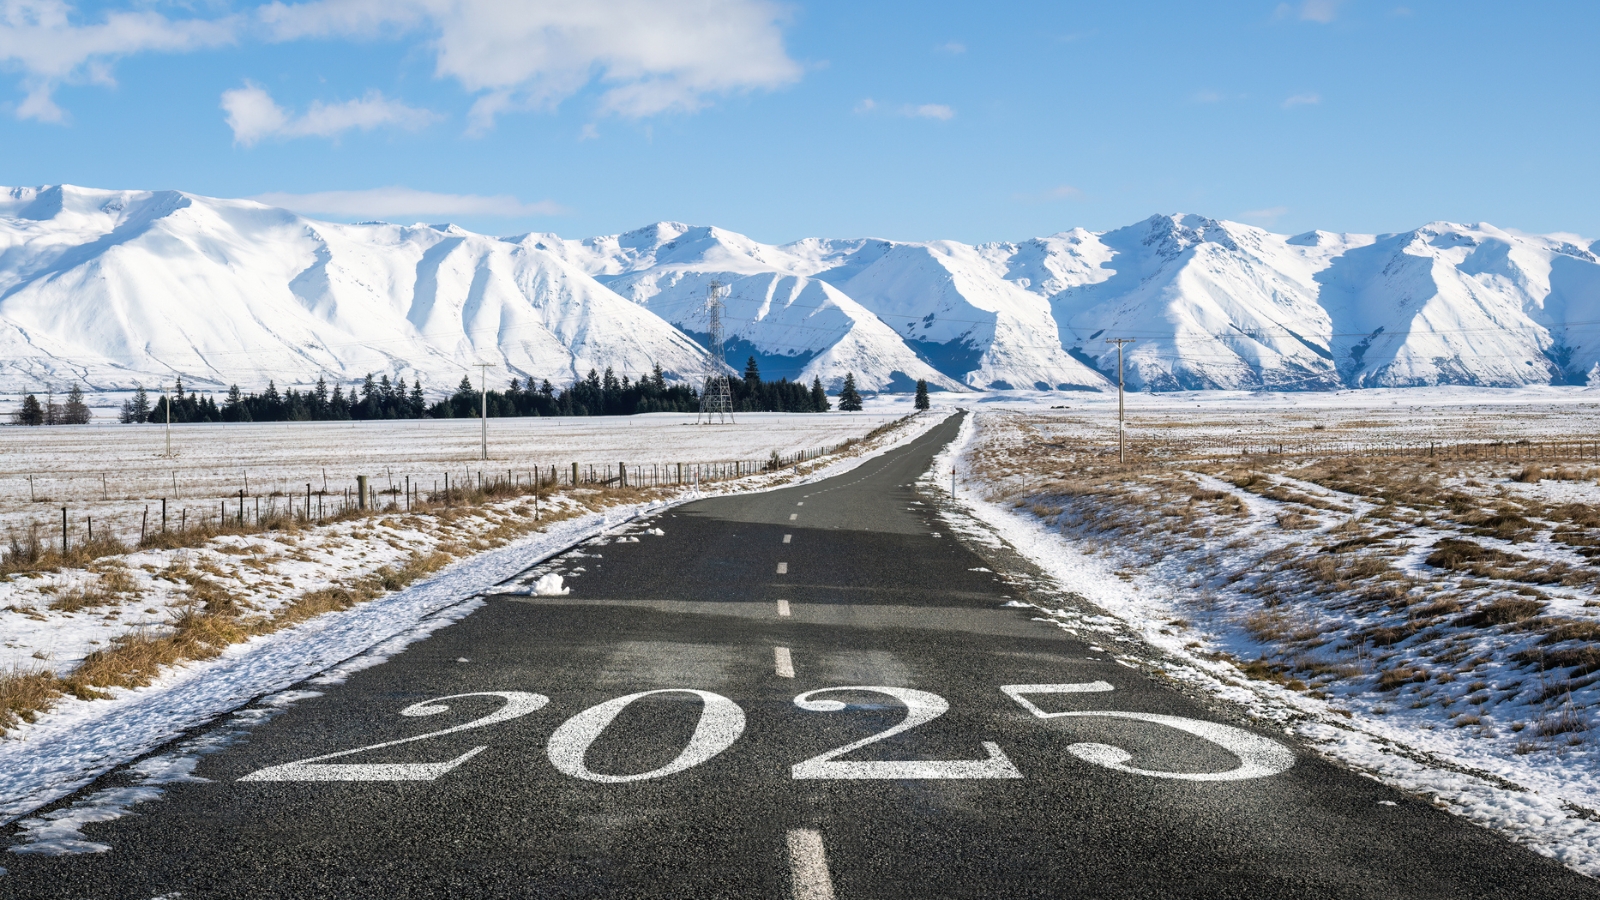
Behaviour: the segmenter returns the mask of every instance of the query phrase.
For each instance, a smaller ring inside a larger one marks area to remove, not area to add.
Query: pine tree
[[[350,404],[343,392],[341,384],[335,384],[329,403],[329,418],[336,420],[347,420],[351,418],[350,411]]]
[[[43,408],[36,396],[30,393],[25,396],[22,402],[21,407],[13,416],[14,422],[19,425],[35,426],[44,424],[45,417]]]
[[[755,358],[752,354],[748,358],[743,377],[747,387],[754,388],[759,387],[761,383],[761,378],[758,365]]]
[[[87,424],[90,419],[90,411],[84,401],[82,390],[77,384],[73,384],[69,391],[68,397],[64,405],[62,419],[64,424]]]
[[[143,422],[147,421],[152,410],[151,403],[146,389],[141,385],[136,385],[136,390],[132,402],[131,412],[134,422]]]
[[[324,419],[331,418],[329,404],[329,394],[325,378],[319,375],[319,379],[310,399],[310,410],[313,419]]]
[[[847,372],[840,394],[839,407],[840,411],[861,411],[863,407],[861,398],[856,387],[853,372]]]
[[[915,410],[924,411],[930,409],[930,401],[927,383],[924,379],[919,379],[916,383],[916,391],[914,404]]]
[[[426,402],[419,374],[414,382],[410,394],[409,413],[412,418],[422,418],[426,411]]]
[[[451,405],[454,407],[451,412],[453,417],[470,417],[478,405],[478,393],[471,383],[470,376],[464,375],[451,399]]]
[[[811,389],[811,401],[814,411],[819,412],[827,412],[832,408],[825,391],[820,381],[820,377],[815,377]]]
[[[225,421],[244,421],[243,414],[247,413],[244,407],[244,396],[237,384],[232,384],[229,389],[223,408],[223,416]]]

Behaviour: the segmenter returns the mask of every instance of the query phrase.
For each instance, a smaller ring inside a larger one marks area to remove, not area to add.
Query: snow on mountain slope
[[[565,384],[594,367],[638,376],[659,364],[668,374],[696,381],[706,371],[704,296],[712,278],[730,286],[726,324],[729,360],[736,369],[753,354],[767,377],[818,378],[833,389],[852,371],[863,388],[904,390],[919,378],[944,389],[1107,389],[1115,377],[1114,336],[1137,339],[1127,350],[1127,380],[1134,389],[1259,388],[1314,390],[1350,386],[1600,384],[1600,243],[1570,235],[1527,236],[1486,225],[1430,224],[1411,232],[1377,236],[1312,232],[1291,237],[1193,215],[1161,215],[1106,233],[1077,229],[1018,243],[983,244],[813,238],[776,246],[719,228],[665,222],[617,235],[570,241],[549,233],[497,239],[449,226],[323,223],[249,201],[219,200],[177,192],[112,191],[59,187],[0,189],[0,390],[157,385],[179,373],[198,389],[356,381],[369,372],[422,380],[434,394],[447,391],[479,360],[497,362],[496,381],[514,376]]]
[[[1251,227],[1188,215],[1159,215],[1132,226],[1097,235],[1079,230],[1015,245],[990,245],[985,252],[1006,263],[1009,276],[1050,299],[1064,345],[1114,378],[1117,350],[1104,339],[1129,336],[1137,341],[1126,349],[1126,378],[1131,387],[1154,390],[1265,387],[1285,389],[1322,389],[1340,385],[1329,344],[1331,321],[1317,303],[1314,254],[1296,252],[1286,238]]]
[[[1058,328],[1047,301],[1006,279],[976,248],[955,242],[940,241],[877,247],[883,252],[839,286],[885,322],[943,372],[979,389],[1066,389],[1099,388],[1107,385],[1103,376],[1067,354],[1056,335]]]
[[[1600,258],[1580,244],[1557,237],[1523,237],[1489,226],[1434,223],[1411,232],[1383,236],[1370,245],[1339,255],[1319,275],[1322,303],[1334,320],[1336,353],[1347,384],[1354,386],[1403,386],[1429,384],[1478,384],[1490,386],[1586,382],[1600,361]]]
[[[703,367],[701,348],[671,326],[618,296],[550,252],[450,228],[323,224],[250,201],[215,200],[174,192],[112,192],[63,187],[7,190],[0,215],[0,383],[31,390],[42,381],[82,381],[95,388],[126,388],[138,381],[152,386],[180,374],[198,388],[312,383],[319,377],[347,383],[372,372],[422,379],[434,391],[449,390],[477,360],[500,363],[496,381],[515,375],[569,382],[594,366],[642,374],[658,363],[667,371],[697,374]]]
[[[1077,230],[1015,245],[985,245],[982,252],[1006,266],[1008,278],[1051,299],[1065,346],[1109,374],[1115,367],[1115,349],[1104,344],[1106,337],[1134,337],[1127,358],[1129,384],[1155,390],[1221,388],[1325,389],[1339,387],[1463,384],[1506,386],[1539,383],[1585,383],[1592,371],[1600,378],[1600,260],[1574,236],[1528,237],[1483,225],[1433,224],[1405,234],[1377,236],[1314,232],[1288,238],[1240,224],[1180,215],[1153,217],[1137,225],[1100,234]]]
[[[710,328],[704,302],[712,279],[729,287],[724,318],[728,361],[736,367],[748,356],[755,356],[766,378],[819,379],[830,389],[837,390],[849,372],[863,389],[911,390],[918,379],[926,379],[931,386],[960,390],[961,380],[945,376],[922,359],[876,316],[840,289],[808,275],[826,269],[840,255],[841,249],[814,241],[783,247],[762,244],[747,237],[720,229],[664,222],[621,235],[565,242],[561,253],[615,291],[701,339]]]

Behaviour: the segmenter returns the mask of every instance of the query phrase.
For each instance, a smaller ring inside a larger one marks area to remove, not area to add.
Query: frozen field
[[[1288,440],[1304,445],[1426,445],[1428,441],[1561,440],[1600,440],[1600,387],[1534,387],[1515,389],[1443,387],[1325,392],[1266,392],[1222,391],[1125,394],[1129,437],[1161,441],[1169,438],[1191,443],[1196,450],[1224,450]],[[1084,435],[1107,435],[1115,441],[1117,395],[1112,391],[1101,393],[1076,392],[933,395],[934,405],[962,405],[979,410],[1012,409],[1051,413]],[[898,408],[898,399],[882,399],[883,409]]]
[[[1041,606],[1042,612],[1067,628],[1108,633],[1122,626],[1166,653],[1165,674],[1239,699],[1333,755],[1511,835],[1588,873],[1600,869],[1600,634],[1600,392],[1585,389],[1443,390],[1304,395],[1130,395],[1127,460],[1117,462],[1115,397],[988,402],[964,431],[959,466],[977,512],[1075,591],[1122,622]]]
[[[823,414],[741,414],[734,425],[695,427],[693,415],[661,414],[621,417],[490,419],[489,462],[480,461],[478,420],[411,420],[387,422],[315,422],[172,426],[172,457],[165,457],[165,428],[154,425],[95,424],[78,426],[0,428],[0,530],[23,528],[33,522],[59,529],[61,507],[66,505],[75,535],[92,515],[97,529],[110,527],[124,538],[137,533],[145,505],[168,497],[172,514],[215,510],[220,497],[236,498],[248,479],[248,495],[304,495],[307,485],[339,495],[364,473],[381,490],[410,476],[426,491],[448,471],[455,478],[512,471],[524,478],[530,468],[557,466],[566,475],[575,461],[582,466],[659,466],[664,474],[668,465],[765,460],[768,456],[831,446],[861,436],[892,418],[890,413],[831,413]]]

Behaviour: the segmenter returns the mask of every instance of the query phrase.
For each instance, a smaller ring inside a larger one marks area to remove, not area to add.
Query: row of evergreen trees
[[[361,387],[346,394],[339,384],[329,388],[324,379],[303,393],[290,388],[281,393],[271,381],[263,393],[246,393],[233,385],[220,405],[212,396],[186,392],[179,378],[170,397],[172,423],[447,418],[480,416],[485,397],[465,376],[452,395],[430,404],[426,401],[420,379],[409,385],[403,377],[391,382],[388,376],[368,375]],[[628,415],[653,412],[696,412],[699,407],[699,393],[690,385],[668,384],[659,366],[649,375],[633,380],[626,374],[618,378],[609,366],[603,374],[592,369],[585,378],[560,391],[545,379],[539,386],[513,378],[505,391],[488,390],[487,411],[490,417]],[[750,357],[743,375],[728,378],[735,411],[825,412],[833,408],[819,378],[809,386],[783,378],[775,381],[762,380],[756,360]],[[153,400],[142,386],[123,405],[119,419],[125,422],[167,422],[169,397],[165,395]],[[841,411],[861,410],[861,399],[852,374],[847,375],[838,403]]]
[[[83,398],[81,388],[74,383],[70,389],[64,402],[57,402],[52,391],[47,393],[46,401],[42,405],[37,396],[30,393],[24,397],[19,409],[12,413],[13,424],[31,426],[65,424],[88,424],[91,413]]]

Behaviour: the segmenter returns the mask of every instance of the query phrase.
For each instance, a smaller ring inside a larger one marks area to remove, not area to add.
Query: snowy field
[[[482,604],[473,596],[582,541],[610,534],[601,540],[638,541],[662,534],[629,524],[637,516],[702,496],[766,489],[830,477],[916,437],[939,422],[940,416],[915,417],[838,453],[795,468],[681,489],[564,489],[545,498],[538,515],[527,496],[444,510],[370,515],[313,527],[214,537],[194,547],[144,550],[98,560],[85,569],[29,573],[0,580],[0,681],[26,673],[70,679],[103,651],[196,631],[213,645],[156,668],[147,677],[102,683],[83,697],[60,694],[45,708],[0,724],[0,825],[13,820],[205,721],[317,673],[319,684],[336,682],[353,670],[376,664]],[[162,777],[191,770],[199,752],[180,748],[178,760],[131,792],[111,789],[28,825],[28,852],[98,852],[77,830],[78,825],[122,815],[130,805],[158,796]],[[747,423],[769,434],[860,436],[883,416],[838,416],[820,431],[784,431],[785,416]],[[533,593],[563,591],[562,577],[511,585]],[[730,439],[707,435],[689,446],[712,451],[729,445]],[[395,590],[392,575],[416,572],[416,582]]]
[[[1040,601],[1040,612],[1069,630],[1157,646],[1166,657],[1144,664],[1245,705],[1328,753],[1593,874],[1600,874],[1600,473],[1600,391],[1573,389],[1474,390],[1450,389],[1323,394],[1129,395],[1129,464],[1116,463],[1116,397],[1014,397],[983,404],[963,435],[958,464],[973,512],[1034,558],[1067,590],[1083,596],[1115,618],[1087,616]]]
[[[832,446],[867,433],[899,413],[741,414],[733,426],[695,427],[693,415],[667,414],[615,417],[490,419],[489,462],[480,461],[480,423],[476,420],[212,424],[172,426],[172,457],[166,457],[166,431],[161,425],[104,425],[0,428],[0,533],[37,523],[59,535],[61,507],[68,507],[71,534],[81,537],[88,519],[125,539],[136,539],[147,504],[158,518],[160,498],[169,498],[170,516],[207,514],[248,486],[247,496],[304,496],[307,487],[341,496],[364,473],[381,491],[409,476],[427,492],[449,472],[453,480],[512,472],[525,479],[532,468],[557,466],[565,479],[573,462],[598,469],[623,463],[665,473],[669,465],[766,460],[773,451],[781,455]]]

